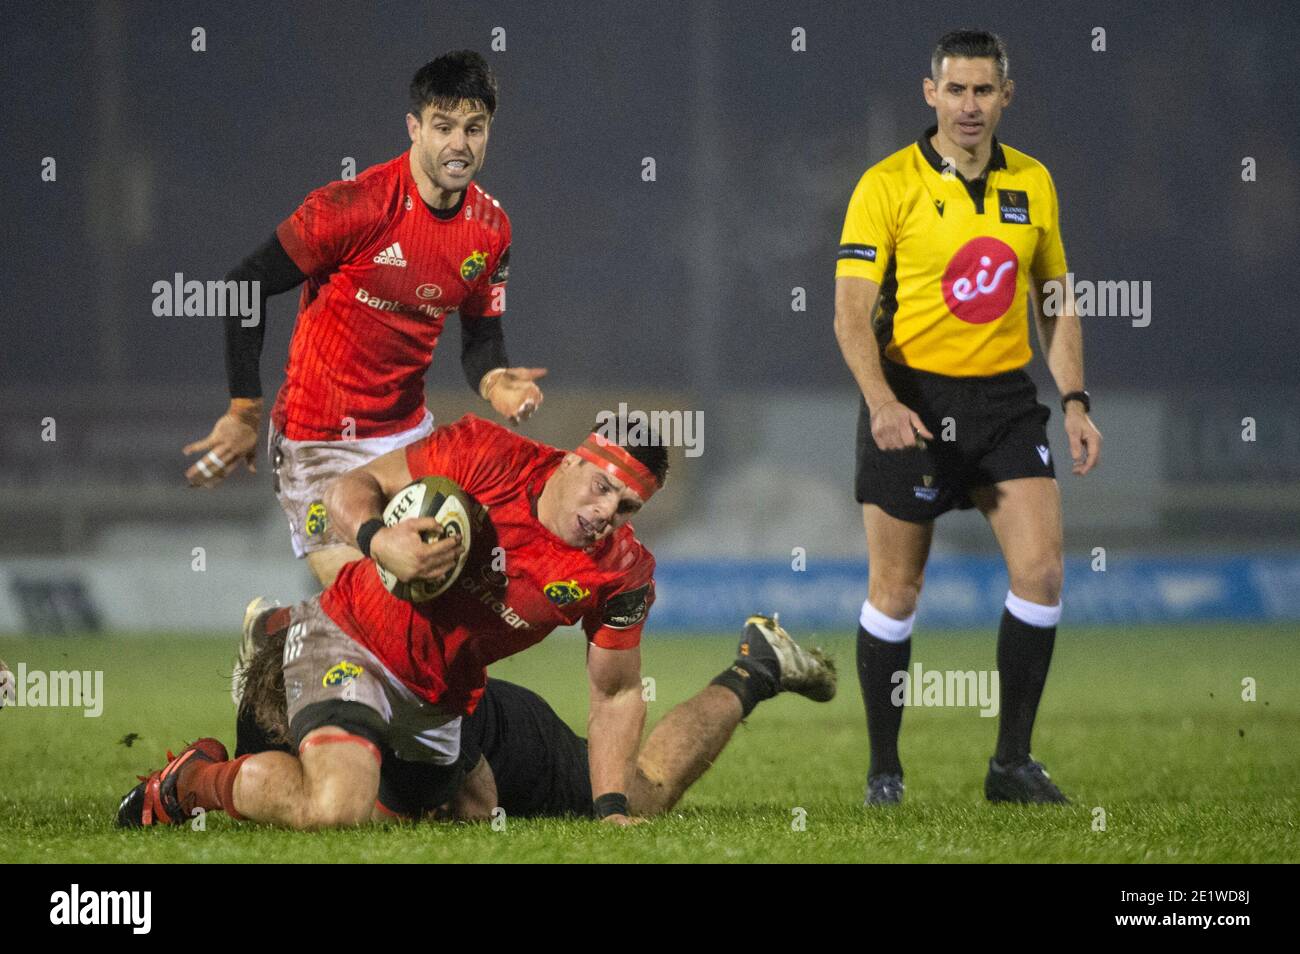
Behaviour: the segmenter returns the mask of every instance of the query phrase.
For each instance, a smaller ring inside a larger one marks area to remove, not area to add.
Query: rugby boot
[[[140,777],[140,783],[121,800],[117,814],[118,827],[142,827],[167,824],[178,825],[189,820],[192,799],[182,800],[178,794],[178,785],[181,774],[199,762],[222,762],[228,759],[227,750],[221,742],[212,738],[202,738],[190,744],[176,757],[168,750],[166,767]]]
[[[770,617],[756,614],[747,618],[737,654],[761,664],[777,676],[780,691],[790,691],[820,702],[830,701],[836,693],[837,679],[833,661],[817,648],[805,650],[780,626],[777,614]]]

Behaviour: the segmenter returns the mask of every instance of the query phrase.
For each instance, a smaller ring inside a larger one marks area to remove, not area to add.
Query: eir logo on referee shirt
[[[949,310],[959,319],[972,324],[985,324],[996,320],[1006,313],[1013,301],[1017,284],[1018,256],[1008,244],[991,237],[978,237],[967,242],[953,255],[942,277],[942,292]]]

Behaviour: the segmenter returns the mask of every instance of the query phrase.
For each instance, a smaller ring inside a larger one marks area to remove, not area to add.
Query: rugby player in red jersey
[[[804,650],[773,617],[754,615],[745,621],[735,661],[690,698],[671,708],[656,724],[639,751],[628,797],[630,810],[639,818],[662,814],[675,806],[690,786],[714,764],[729,743],[737,726],[751,715],[758,703],[786,691],[823,703],[835,697],[836,677],[833,665],[818,649]],[[511,818],[542,817],[590,817],[594,814],[587,743],[535,692],[503,680],[488,678],[480,703],[462,720],[461,749],[469,773],[451,801],[435,807],[434,818],[469,821],[499,817],[498,808]],[[281,608],[269,614],[241,691],[236,756],[276,749],[290,753],[282,663],[289,610]],[[426,793],[416,789],[402,796],[407,804],[428,805]]]
[[[283,659],[289,726],[297,756],[271,751],[227,761],[225,748],[214,739],[198,740],[124,798],[118,821],[125,824],[182,823],[193,808],[222,809],[234,816],[299,828],[353,825],[385,812],[417,817],[455,794],[466,772],[460,745],[461,718],[474,710],[485,688],[487,665],[537,643],[558,626],[581,623],[588,637],[590,779],[595,815],[618,824],[629,821],[627,794],[645,715],[640,674],[639,636],[654,598],[654,561],[626,521],[661,487],[667,472],[667,451],[657,442],[624,447],[594,432],[570,454],[525,438],[471,414],[406,447],[388,453],[334,481],[327,493],[330,516],[342,538],[405,581],[440,579],[458,560],[460,543],[452,539],[424,542],[422,534],[438,528],[430,518],[385,526],[379,516],[389,498],[419,476],[441,475],[456,481],[483,512],[465,567],[452,587],[431,603],[411,604],[387,592],[370,560],[351,562],[322,594],[291,609]],[[428,804],[410,806],[401,796],[412,789],[423,792]]]
[[[376,457],[428,435],[434,421],[424,402],[424,379],[449,311],[458,311],[462,330],[462,366],[471,386],[504,418],[517,424],[543,402],[537,380],[546,369],[509,367],[501,327],[511,240],[510,223],[500,204],[473,181],[483,164],[497,98],[497,82],[483,57],[469,50],[442,55],[418,70],[410,86],[412,109],[405,118],[412,147],[394,159],[312,192],[266,243],[226,276],[227,281],[258,282],[262,315],[267,297],[304,284],[283,384],[273,409],[268,443],[276,493],[290,523],[295,556],[305,557],[323,586],[360,553],[330,527],[323,500],[326,482]],[[194,486],[214,486],[244,462],[252,471],[263,410],[259,365],[265,327],[261,319],[246,328],[238,316],[226,320],[226,363],[231,405],[207,437],[184,448],[185,454],[204,453],[185,473]]]

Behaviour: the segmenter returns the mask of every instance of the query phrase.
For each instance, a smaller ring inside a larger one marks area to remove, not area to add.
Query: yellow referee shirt
[[[933,126],[917,141],[869,168],[858,182],[848,205],[836,266],[836,277],[861,277],[880,283],[881,291],[873,320],[887,358],[906,366],[952,376],[985,376],[1020,368],[1030,361],[1027,295],[1031,279],[1043,280],[1065,274],[1068,269],[1059,230],[1057,195],[1048,170],[1034,158],[994,141],[984,177],[968,181],[942,160],[929,141],[938,129]]]

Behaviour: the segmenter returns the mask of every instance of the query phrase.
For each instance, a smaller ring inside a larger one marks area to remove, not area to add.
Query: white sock
[[[1005,602],[1005,606],[1016,618],[1029,625],[1040,628],[1050,628],[1057,625],[1062,615],[1062,605],[1059,601],[1055,606],[1048,606],[1032,602],[1019,597],[1009,590]]]
[[[912,631],[915,618],[915,612],[904,619],[898,620],[888,616],[871,605],[869,601],[863,601],[859,623],[868,633],[885,642],[900,643],[908,639]]]

